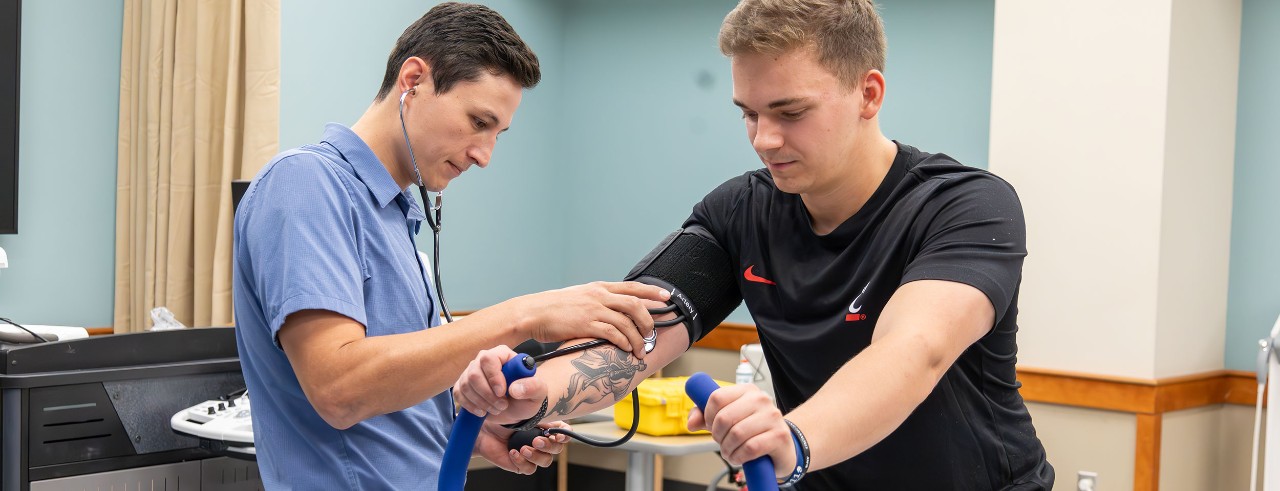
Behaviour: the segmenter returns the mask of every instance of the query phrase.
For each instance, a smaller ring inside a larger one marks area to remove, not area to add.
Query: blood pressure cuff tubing
[[[629,272],[625,279],[658,286],[672,292],[671,300],[684,318],[691,344],[719,325],[742,301],[729,255],[712,240],[708,231],[698,226],[676,230],[661,242]]]

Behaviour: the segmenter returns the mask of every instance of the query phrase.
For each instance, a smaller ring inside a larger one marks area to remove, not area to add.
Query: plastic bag
[[[173,313],[165,307],[161,306],[150,310],[150,316],[154,325],[148,330],[153,331],[184,329],[188,327],[175,319]]]

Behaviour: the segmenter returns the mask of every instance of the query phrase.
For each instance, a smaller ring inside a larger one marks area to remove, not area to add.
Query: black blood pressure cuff
[[[705,229],[691,227],[687,229],[679,229],[668,236],[661,242],[626,275],[625,280],[655,285],[672,292],[671,302],[675,304],[689,333],[690,343],[696,342],[721,323],[742,302],[730,257],[711,237]]]

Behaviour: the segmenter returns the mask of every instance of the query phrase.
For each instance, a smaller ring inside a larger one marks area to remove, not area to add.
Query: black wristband
[[[548,398],[544,398],[540,408],[534,415],[520,422],[502,425],[503,427],[517,431],[523,431],[535,429],[537,426],[545,416],[548,408],[549,402]]]
[[[780,488],[787,489],[793,489],[794,485],[806,475],[810,464],[810,448],[804,435],[794,423],[784,418],[785,423],[789,426],[794,439],[797,453],[797,460],[795,468],[785,481],[778,483]]]

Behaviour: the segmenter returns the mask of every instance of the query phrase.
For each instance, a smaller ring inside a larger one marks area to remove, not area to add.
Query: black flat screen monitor
[[[250,181],[244,180],[233,180],[231,183],[231,189],[233,201],[233,214],[238,208],[238,206],[250,183]]]
[[[20,0],[0,0],[0,234],[16,234],[18,218],[18,128],[19,79],[21,4]]]

